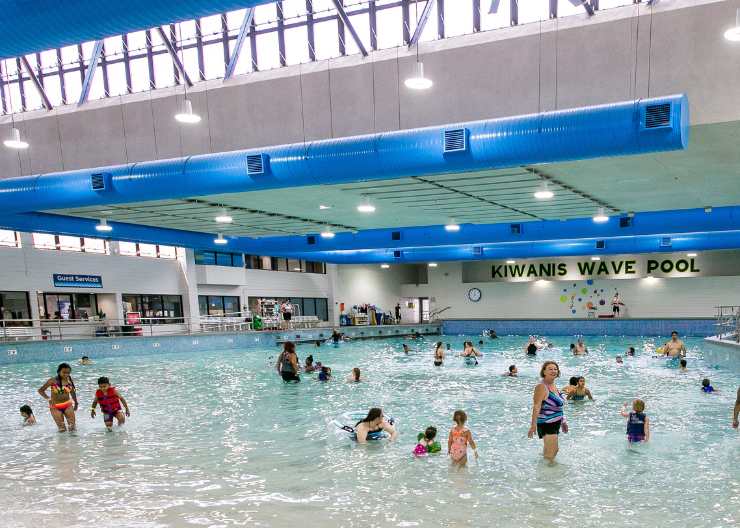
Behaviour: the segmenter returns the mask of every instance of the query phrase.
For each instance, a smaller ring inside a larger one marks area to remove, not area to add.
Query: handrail
[[[717,309],[717,323],[715,323],[716,331],[716,337],[721,341],[725,336],[728,340],[734,337],[735,342],[740,342],[740,305],[723,305],[714,307]]]

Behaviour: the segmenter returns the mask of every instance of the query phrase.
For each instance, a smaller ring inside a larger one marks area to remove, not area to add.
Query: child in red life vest
[[[125,416],[131,416],[127,404],[127,403],[116,388],[111,386],[108,377],[99,377],[98,382],[99,388],[96,392],[95,399],[92,405],[91,417],[94,418],[96,414],[95,409],[99,403],[103,414],[104,422],[107,427],[112,427],[114,418],[116,418],[119,426],[125,424],[125,418],[121,407],[121,403],[125,409]]]

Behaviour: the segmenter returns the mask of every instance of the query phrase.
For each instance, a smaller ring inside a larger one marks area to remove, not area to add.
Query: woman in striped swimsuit
[[[553,460],[558,453],[558,435],[561,429],[565,434],[569,431],[563,415],[563,402],[554,383],[556,378],[560,375],[558,364],[552,361],[546,361],[542,366],[540,375],[544,379],[536,387],[534,393],[534,406],[530,428],[527,436],[532,439],[535,432],[544,440],[543,454],[548,460]]]

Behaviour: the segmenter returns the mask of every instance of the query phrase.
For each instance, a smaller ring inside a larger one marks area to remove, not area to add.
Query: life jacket
[[[630,416],[628,422],[627,430],[627,434],[633,436],[645,436],[645,423],[646,415],[641,413],[630,412]]]
[[[99,388],[96,392],[96,399],[100,406],[102,412],[106,414],[112,414],[120,410],[121,406],[119,398],[115,394],[115,387],[110,386],[105,396]]]

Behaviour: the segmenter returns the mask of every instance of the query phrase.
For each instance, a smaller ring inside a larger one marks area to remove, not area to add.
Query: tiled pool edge
[[[526,335],[533,334],[540,335],[601,336],[605,335],[618,336],[669,336],[672,331],[678,332],[679,336],[694,337],[706,337],[715,333],[713,325],[715,319],[626,319],[526,320],[492,319],[470,320],[442,320],[442,330],[444,335],[480,335],[485,330],[492,329],[499,335]]]
[[[292,341],[303,343],[319,340],[324,341],[332,335],[332,328],[315,328],[276,332],[277,331],[196,334],[186,335],[168,335],[148,337],[106,338],[79,340],[14,341],[0,342],[0,365],[46,361],[63,362],[75,362],[85,355],[92,359],[185,352],[225,350],[272,347],[285,341]],[[400,325],[389,326],[340,327],[341,331],[356,339],[392,337],[406,335],[417,331],[424,334],[439,334],[439,325]]]
[[[704,350],[703,357],[705,365],[709,367],[719,367],[734,371],[740,370],[740,344],[728,341],[720,341],[715,338],[704,339]]]

